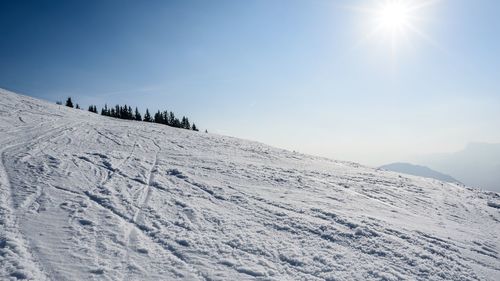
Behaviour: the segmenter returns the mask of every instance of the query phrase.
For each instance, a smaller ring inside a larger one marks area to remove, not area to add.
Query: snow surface
[[[500,195],[430,179],[415,177],[292,152],[245,140],[172,128],[161,125],[113,119],[0,90],[0,279],[65,280],[416,280],[500,280]]]

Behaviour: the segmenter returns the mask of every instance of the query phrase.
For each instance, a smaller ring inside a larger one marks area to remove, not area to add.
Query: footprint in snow
[[[89,220],[85,219],[79,219],[79,223],[84,226],[92,226],[93,224],[93,222]]]
[[[173,168],[175,169],[170,169],[166,171],[167,175],[174,176],[178,178],[183,179],[187,178],[187,176],[185,176],[182,172],[177,169]]]

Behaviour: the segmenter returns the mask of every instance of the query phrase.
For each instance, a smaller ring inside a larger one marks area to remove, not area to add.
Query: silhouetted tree
[[[131,120],[135,119],[134,118],[131,106],[128,106],[128,111],[127,109],[128,113],[128,117],[127,115],[128,118],[127,119]]]
[[[193,123],[191,129],[194,131],[199,131],[195,124],[196,123]]]
[[[190,123],[187,117],[183,116],[182,119],[180,126],[182,128],[187,129],[191,129]]]
[[[173,112],[171,111],[168,118],[168,122],[170,126],[174,126],[175,118],[175,116]]]
[[[80,108],[79,104],[76,104],[76,109],[80,109]]]
[[[97,113],[97,107],[94,105],[90,105],[88,109],[89,112]]]
[[[66,99],[66,104],[64,104],[68,107],[74,108],[72,107],[74,107],[73,105],[73,101],[72,103],[71,97],[68,97],[67,101]]]
[[[119,105],[115,105],[114,113],[116,114],[112,115],[112,116],[116,118],[120,118],[121,114],[120,116],[121,109]]]
[[[163,114],[158,110],[156,114],[155,112],[154,118],[154,122],[156,123],[163,124]]]
[[[181,123],[179,119],[177,118],[175,118],[173,122],[172,126],[177,128],[181,128]]]
[[[181,120],[181,128],[185,128],[186,122],[186,118],[184,115]]]
[[[134,119],[137,121],[142,121],[142,118],[140,112],[139,113],[137,106],[135,109],[135,114]]]
[[[169,115],[167,110],[165,110],[162,115],[163,115],[163,121],[165,125],[170,125],[169,120]]]
[[[101,114],[101,115],[106,116],[110,116],[110,112],[107,106],[107,105],[106,103],[103,109],[102,107]]]
[[[129,120],[132,119],[132,111],[130,107],[125,104],[122,108],[121,106],[121,112],[120,117],[121,119],[125,119]]]
[[[146,109],[146,112],[144,116],[143,121],[147,122],[151,122],[153,121],[150,114],[148,109]]]

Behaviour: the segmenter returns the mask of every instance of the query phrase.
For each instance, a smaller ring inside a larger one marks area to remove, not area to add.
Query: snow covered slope
[[[161,125],[114,119],[41,101],[0,90],[0,280],[19,279],[50,280],[400,280],[500,280],[500,195],[437,181],[371,169],[353,163],[341,162],[295,153],[244,140],[172,128]]]

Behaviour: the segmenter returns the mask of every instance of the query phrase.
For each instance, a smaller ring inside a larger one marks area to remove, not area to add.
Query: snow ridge
[[[356,164],[309,156],[239,139],[178,129],[154,124],[108,118],[84,111],[72,109],[0,90],[0,280],[374,280],[497,280],[500,273],[500,195],[440,181],[373,169]]]

